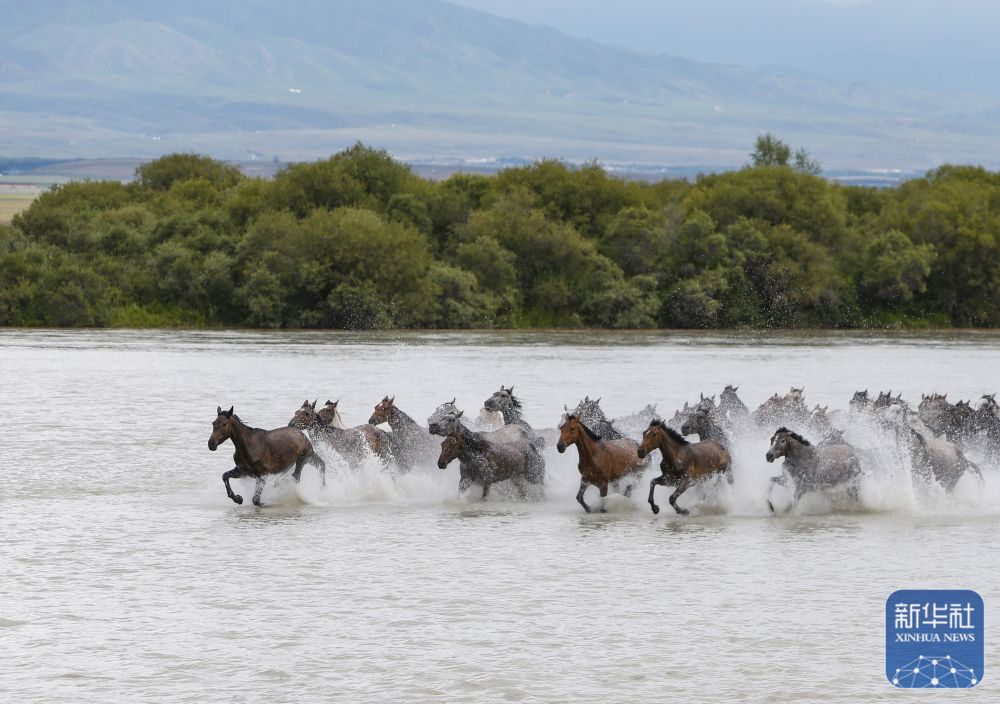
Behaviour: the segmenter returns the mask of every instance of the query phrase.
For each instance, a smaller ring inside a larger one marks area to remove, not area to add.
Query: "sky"
[[[705,61],[774,68],[850,81],[868,81],[906,87],[1000,95],[1000,45],[995,36],[1000,23],[1000,0],[613,0],[451,0],[459,4],[520,21],[550,26],[570,34],[647,53],[666,54]]]

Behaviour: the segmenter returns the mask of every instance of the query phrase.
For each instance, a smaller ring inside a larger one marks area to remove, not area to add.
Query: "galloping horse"
[[[382,423],[388,423],[393,432],[391,438],[395,449],[397,463],[403,468],[408,469],[421,459],[432,456],[436,444],[426,428],[422,427],[413,419],[394,405],[394,397],[385,396],[381,402],[375,406],[373,413],[368,421],[370,425],[376,426]]]
[[[246,426],[234,412],[232,406],[227,412],[218,407],[216,420],[212,423],[213,429],[207,445],[212,452],[227,439],[231,439],[235,447],[234,456],[235,468],[221,475],[228,495],[237,504],[243,504],[243,498],[232,491],[229,480],[249,476],[256,478],[255,492],[252,499],[253,505],[262,506],[260,499],[264,487],[266,475],[282,473],[294,464],[293,477],[297,483],[300,479],[302,468],[307,463],[317,466],[325,487],[325,463],[315,452],[308,438],[298,430],[286,427],[270,430],[264,430]]]
[[[931,480],[937,481],[948,492],[953,491],[959,480],[968,472],[974,473],[982,484],[983,478],[981,469],[964,455],[958,446],[943,437],[938,438],[928,437],[913,428],[908,428],[912,471],[920,478],[926,481]]]
[[[543,486],[545,475],[545,462],[537,448],[531,443],[525,430],[519,427],[520,439],[516,441],[492,441],[488,438],[493,433],[475,432],[456,422],[453,426],[453,432],[442,441],[438,465],[441,470],[457,457],[460,461],[460,476],[459,491],[464,492],[475,482],[483,487],[482,499],[487,499],[492,484],[504,480],[511,480],[523,499],[527,495],[525,482]]]
[[[857,483],[861,475],[860,460],[854,448],[846,444],[834,444],[818,447],[812,446],[810,442],[797,433],[781,426],[771,438],[771,445],[765,456],[769,463],[780,457],[785,457],[782,475],[770,479],[770,487],[777,485],[784,486],[790,476],[794,483],[794,504],[808,491],[820,490],[846,484],[851,497],[857,497]],[[773,512],[773,504],[768,499],[768,507]]]
[[[525,428],[533,438],[533,442],[539,449],[544,448],[545,439],[534,430],[523,418],[522,404],[518,398],[513,395],[513,386],[506,388],[502,384],[500,389],[484,401],[484,408],[490,412],[498,412],[502,413],[505,425],[519,425]]]
[[[628,438],[608,441],[602,440],[582,423],[576,415],[568,414],[560,425],[560,434],[557,446],[558,453],[564,453],[569,445],[575,444],[579,454],[578,468],[581,475],[581,483],[576,499],[588,513],[592,510],[585,501],[584,496],[587,487],[592,484],[599,488],[601,497],[601,512],[606,512],[605,502],[610,482],[614,482],[618,486],[620,480],[626,477],[630,479],[623,492],[626,497],[630,496],[633,488],[640,478],[642,472],[648,465],[648,460],[644,461],[637,454],[638,442]]]
[[[337,409],[339,401],[333,402],[328,400],[325,406],[317,412],[315,408],[316,402],[305,402],[289,422],[289,427],[304,430],[325,441],[353,467],[359,466],[370,453],[376,457],[385,465],[391,463],[394,458],[390,435],[373,425],[362,425],[351,428],[340,428],[328,423],[339,416]]]
[[[603,440],[616,440],[625,437],[613,424],[600,406],[600,398],[592,399],[587,395],[572,412],[564,405],[566,413],[575,415],[590,429]]]
[[[716,441],[724,447],[730,448],[730,441],[726,432],[716,418],[717,411],[711,411],[701,408],[690,414],[682,426],[680,432],[683,436],[697,434],[701,441],[712,440]]]
[[[674,484],[675,490],[668,500],[678,514],[687,515],[690,510],[679,507],[676,502],[679,496],[696,482],[714,475],[725,475],[729,483],[733,483],[730,453],[717,440],[707,440],[692,444],[661,420],[653,420],[644,433],[637,453],[641,459],[656,449],[660,450],[663,458],[660,464],[661,476],[651,480],[648,501],[654,514],[659,514],[659,509],[654,498],[655,486]]]

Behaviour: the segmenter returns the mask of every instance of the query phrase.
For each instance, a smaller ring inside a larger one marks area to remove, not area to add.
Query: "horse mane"
[[[812,444],[807,440],[796,432],[792,431],[786,427],[782,426],[774,434],[775,436],[781,433],[785,433],[802,444],[808,446]]]
[[[685,437],[672,428],[664,424],[662,426],[666,433],[670,437],[675,441],[683,445],[690,444],[689,441],[684,438]]]
[[[691,444],[686,438],[675,430],[667,425],[661,418],[655,418],[650,423],[650,427],[659,427],[673,440],[683,445]]]
[[[508,391],[509,396],[511,401],[512,407],[517,410],[522,410],[522,405],[519,399],[510,392]]]

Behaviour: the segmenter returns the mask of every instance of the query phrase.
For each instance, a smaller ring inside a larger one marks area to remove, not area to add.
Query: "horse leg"
[[[309,458],[309,463],[317,466],[321,476],[321,484],[324,488],[326,485],[326,467],[325,462],[315,451]]]
[[[766,500],[769,511],[773,514],[775,511],[774,506],[770,498],[771,491],[772,491],[774,485],[785,486],[787,481],[787,476],[784,474],[776,477],[772,477],[769,482],[768,495]]]
[[[654,496],[655,486],[666,486],[666,475],[660,474],[662,475],[651,480],[648,501],[654,514],[658,514],[660,510],[655,501]]]
[[[585,501],[584,496],[586,490],[589,485],[586,480],[581,480],[579,490],[576,496],[576,500],[579,502],[586,512],[590,513],[591,509]]]
[[[298,483],[300,482],[301,473],[306,461],[306,457],[301,457],[296,460],[295,467],[292,476],[295,482]]]
[[[606,500],[608,493],[608,489],[609,487],[607,481],[599,485],[601,500],[600,509],[599,509],[601,513],[607,513],[606,504]]]
[[[489,482],[484,482],[483,485],[482,500],[485,501],[487,500],[490,491],[491,483]]]
[[[468,490],[472,483],[471,479],[467,477],[461,477],[458,488],[460,495]]]
[[[261,500],[261,495],[265,485],[265,480],[264,476],[258,476],[256,479],[256,483],[255,492],[252,498],[252,503],[258,507],[262,506]]]
[[[673,493],[668,500],[670,504],[679,515],[687,515],[691,512],[688,509],[682,508],[676,505],[677,498],[685,491],[688,489],[691,483],[687,477],[684,477],[678,484]]]
[[[238,467],[233,467],[235,468],[221,475],[229,498],[233,500],[237,504],[242,504],[243,500],[242,496],[235,494],[231,488],[230,483],[230,479],[237,479],[245,476],[245,472]]]
[[[524,477],[513,477],[512,482],[518,491],[520,498],[522,501],[527,499],[527,489]]]

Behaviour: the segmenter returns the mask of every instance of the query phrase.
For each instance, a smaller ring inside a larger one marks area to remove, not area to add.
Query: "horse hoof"
[[[237,504],[241,505],[243,502],[243,497],[239,495],[235,495],[231,497],[233,501]]]
[[[690,511],[687,509],[676,507],[675,508],[676,512],[680,515],[689,515]]]
[[[652,503],[651,508],[651,509],[654,515],[658,514],[660,512],[660,508],[656,505]]]
[[[253,500],[253,504],[258,507],[262,507],[263,505],[261,501],[257,500]]]

